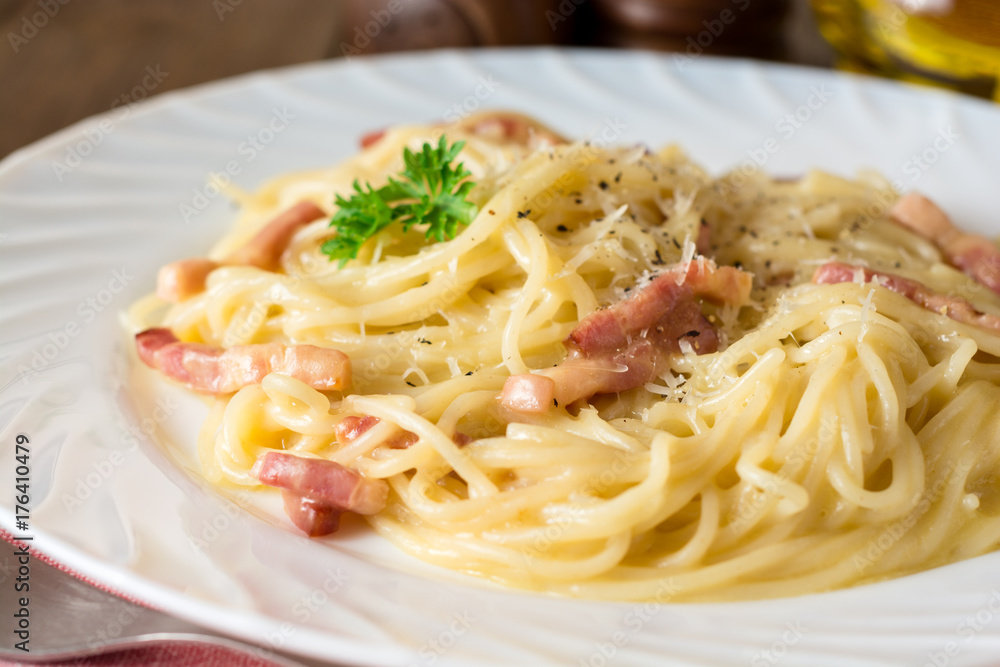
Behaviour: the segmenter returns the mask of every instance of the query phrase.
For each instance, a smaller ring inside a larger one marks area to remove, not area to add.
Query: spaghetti
[[[130,310],[133,330],[168,329],[175,336],[143,357],[175,379],[181,363],[193,389],[192,349],[211,356],[214,373],[240,353],[263,355],[239,390],[215,394],[197,445],[205,477],[217,484],[276,493],[262,482],[261,460],[274,453],[339,464],[353,498],[378,534],[420,559],[521,588],[589,598],[702,600],[762,598],[823,591],[910,573],[994,550],[1000,540],[1000,410],[1000,299],[936,239],[886,212],[897,195],[876,175],[850,181],[815,171],[791,182],[740,173],[713,179],[673,146],[659,152],[564,142],[553,132],[514,116],[519,125],[468,122],[456,127],[410,126],[391,129],[340,167],[281,177],[254,194],[234,193],[243,210],[235,227],[215,248],[199,285],[173,305],[151,295]],[[355,178],[378,185],[400,170],[402,149],[435,142],[441,134],[466,142],[461,157],[476,183],[469,196],[479,214],[453,238],[435,243],[417,231],[382,231],[342,268],[321,254],[336,193],[348,193]],[[231,260],[271,220],[304,201],[326,215],[295,225],[275,267]],[[347,355],[343,385],[311,386],[309,356],[288,356],[303,345]],[[282,487],[297,504],[288,513],[324,519],[309,469]],[[683,313],[685,328],[678,337],[664,333]],[[696,282],[720,277],[734,282],[699,288]]]

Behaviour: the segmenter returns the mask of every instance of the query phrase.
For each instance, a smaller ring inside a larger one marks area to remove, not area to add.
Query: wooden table
[[[353,44],[356,26],[345,17],[346,0],[169,0],[0,0],[0,31],[4,42],[0,47],[0,157],[87,116],[171,90],[250,71],[342,56],[342,43]],[[832,58],[813,25],[806,0],[796,0],[787,24],[788,58],[794,62],[828,65]],[[591,13],[593,3],[581,2],[571,17],[579,23],[590,21],[588,29],[556,33],[547,28],[520,41],[538,43],[548,35],[568,43],[607,44],[605,21]],[[449,32],[450,46],[470,43],[468,36]],[[401,41],[405,46],[428,46],[428,40],[418,43]],[[462,6],[476,0],[446,0]]]

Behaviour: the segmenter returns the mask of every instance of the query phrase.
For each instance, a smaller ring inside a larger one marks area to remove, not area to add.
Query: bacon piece
[[[381,421],[379,418],[369,415],[360,416],[348,416],[339,421],[334,427],[334,431],[338,444],[343,446],[353,441]],[[416,443],[420,439],[417,435],[409,431],[403,430],[381,444],[394,449],[405,449]],[[460,447],[474,440],[470,436],[456,431],[451,438]]]
[[[334,426],[334,430],[338,443],[343,446],[354,440],[373,427],[381,421],[379,418],[369,415],[360,416],[347,416]],[[419,439],[417,435],[411,432],[404,430],[397,433],[381,444],[393,449],[405,449],[416,443]]]
[[[350,358],[338,350],[308,345],[285,345],[278,343],[255,344],[236,346],[229,349],[198,343],[183,343],[167,328],[154,328],[136,334],[136,345],[140,359],[148,366],[198,392],[214,394],[232,393],[246,385],[259,383],[268,374],[274,372],[291,376],[318,390],[344,389],[349,383],[351,376]]]
[[[386,130],[382,129],[366,133],[360,138],[360,145],[363,149],[371,147],[385,136]]]
[[[312,202],[302,201],[278,215],[268,223],[246,244],[233,252],[220,262],[202,258],[183,260],[166,265],[159,271],[156,291],[159,298],[171,302],[179,302],[203,291],[208,274],[220,266],[227,265],[250,265],[269,271],[277,271],[280,267],[280,259],[295,232],[307,224],[327,214]]]
[[[699,317],[701,310],[692,297],[701,297],[717,303],[727,303],[738,306],[747,305],[752,285],[752,275],[730,266],[717,267],[711,260],[696,259],[684,264],[677,264],[667,269],[636,294],[610,307],[595,312],[583,319],[571,333],[567,341],[568,345],[594,357],[611,350],[621,350],[630,338],[641,337],[644,331],[660,337],[673,335],[674,347],[679,338],[689,331],[699,331],[704,327]],[[702,343],[694,341],[692,345],[697,352]]]
[[[1000,295],[1000,251],[994,243],[982,236],[965,232],[954,225],[947,215],[929,199],[917,193],[909,193],[898,200],[889,211],[892,219],[929,240],[941,250],[948,262],[983,285]]]
[[[159,298],[174,303],[182,301],[203,291],[208,275],[221,265],[216,261],[205,258],[192,258],[173,262],[162,267],[158,273],[156,293]]]
[[[502,392],[501,399],[502,404],[509,408],[519,412],[534,413],[545,413],[553,406],[556,386],[555,381],[549,377],[530,373],[510,376],[506,379]]]
[[[382,480],[368,480],[356,471],[330,460],[300,457],[291,453],[272,451],[258,458],[250,473],[264,484],[281,488],[286,512],[295,525],[312,537],[337,531],[341,514],[346,511],[369,516],[385,508],[388,496],[388,485]]]
[[[659,275],[636,294],[610,307],[591,313],[580,322],[564,343],[569,351],[564,363],[532,374],[513,376],[506,381],[501,398],[502,404],[511,410],[533,413],[543,412],[554,405],[563,405],[601,393],[615,393],[639,387],[661,374],[671,358],[681,351],[681,340],[687,341],[698,354],[713,352],[718,348],[718,333],[703,314],[697,297],[738,306],[748,304],[753,276],[732,267],[718,267],[711,261],[700,258],[687,263],[675,265]]]
[[[513,143],[533,148],[567,143],[567,139],[550,128],[530,117],[519,113],[503,111],[484,111],[467,117],[458,123],[459,128],[468,132],[501,142]]]
[[[664,369],[670,357],[679,353],[681,340],[687,340],[698,354],[713,352],[718,348],[718,337],[714,327],[703,315],[691,289],[684,284],[677,286],[670,277],[660,277],[636,296],[612,307],[596,312],[585,318],[571,334],[566,344],[570,352],[565,362],[553,368],[540,372],[555,382],[555,401],[562,405],[600,393],[615,393],[639,387],[659,375]]]
[[[354,440],[379,422],[379,418],[369,415],[359,416],[348,416],[339,421],[334,427],[334,431],[337,442],[341,445],[345,445]]]
[[[340,521],[343,510],[330,506],[320,504],[309,498],[287,490],[282,490],[282,496],[283,504],[286,514],[294,525],[311,537],[317,537],[327,535],[335,532],[339,529]]]
[[[458,129],[501,143],[512,143],[531,148],[556,145],[569,142],[566,138],[533,118],[519,113],[506,111],[486,111],[472,114],[461,120],[456,125]],[[369,148],[382,139],[388,131],[382,129],[363,134],[360,140],[361,148]]]
[[[701,255],[705,255],[709,253],[711,249],[712,230],[706,219],[702,218],[700,221],[699,231],[695,245],[697,252]]]
[[[933,312],[944,315],[956,321],[994,331],[1000,333],[1000,317],[980,311],[964,298],[935,292],[917,281],[907,279],[891,273],[876,272],[866,268],[854,266],[838,262],[829,262],[818,268],[811,281],[816,284],[831,284],[855,281],[861,275],[866,283],[877,278],[883,286],[902,295],[922,307]]]
[[[280,260],[292,237],[301,227],[326,215],[324,211],[312,202],[302,201],[277,216],[267,224],[245,245],[231,253],[225,260],[227,264],[250,265],[269,271],[277,271],[280,267]]]

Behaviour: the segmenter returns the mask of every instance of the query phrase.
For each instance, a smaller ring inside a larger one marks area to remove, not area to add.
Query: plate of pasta
[[[999,647],[1000,561],[1000,251],[995,244],[1000,110],[973,99],[829,72],[686,56],[531,50],[352,60],[263,73],[167,95],[112,118],[91,119],[11,156],[0,167],[0,217],[11,222],[0,246],[6,384],[0,395],[5,448],[21,434],[31,443],[31,528],[39,551],[96,581],[194,621],[263,646],[353,664],[846,664],[985,664]],[[2,504],[0,526],[15,537],[14,507]]]

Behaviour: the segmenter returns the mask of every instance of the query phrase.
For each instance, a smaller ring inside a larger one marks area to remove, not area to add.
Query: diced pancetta
[[[203,291],[209,274],[222,264],[207,258],[191,258],[170,263],[161,267],[158,274],[156,293],[158,297],[166,301],[176,303],[187,299]]]
[[[954,225],[948,216],[930,200],[917,193],[909,193],[898,200],[889,211],[892,219],[928,239],[938,247],[949,263],[1000,295],[1000,251],[994,243],[982,236],[965,232]]]
[[[338,443],[343,446],[359,437],[380,422],[379,418],[370,415],[356,416],[346,416],[333,427]],[[418,438],[414,433],[404,430],[397,433],[381,444],[393,449],[405,449],[416,443]]]
[[[206,280],[210,272],[223,265],[249,265],[269,271],[277,271],[280,267],[280,259],[295,232],[305,225],[327,214],[312,202],[302,201],[277,216],[266,225],[246,244],[233,252],[220,262],[203,258],[186,259],[163,266],[158,274],[157,287],[157,297],[170,302],[182,301],[204,290]]]
[[[962,323],[1000,332],[1000,317],[979,311],[966,299],[956,296],[943,294],[933,291],[917,281],[901,277],[890,273],[876,272],[866,268],[854,266],[838,262],[830,262],[818,268],[813,277],[813,284],[831,284],[855,281],[860,276],[866,283],[878,278],[880,284],[891,290],[900,294],[924,308]]]
[[[252,475],[264,484],[283,489],[283,497],[286,513],[296,526],[311,536],[325,535],[338,529],[341,514],[346,511],[369,516],[385,508],[388,497],[388,485],[382,480],[366,479],[357,471],[330,460],[304,457],[285,452],[272,451],[258,458],[251,471]]]
[[[556,384],[553,378],[543,375],[529,373],[510,376],[506,380],[502,391],[501,400],[506,407],[519,412],[530,413],[546,413],[554,404]]]
[[[698,253],[702,255],[707,255],[711,250],[711,246],[712,232],[711,227],[707,221],[703,217],[700,221],[699,231],[695,245]]]
[[[567,139],[558,133],[534,119],[519,113],[503,111],[485,111],[465,117],[458,124],[459,129],[499,142],[519,144],[530,148],[557,145],[567,143]]]
[[[733,267],[718,267],[711,261],[699,258],[669,268],[632,296],[610,307],[591,313],[580,322],[564,343],[568,351],[567,359],[557,366],[529,374],[513,376],[506,381],[501,398],[502,404],[509,409],[528,413],[541,413],[556,405],[564,405],[596,394],[621,392],[641,386],[661,374],[667,366],[671,357],[681,352],[681,344],[683,340],[698,354],[713,352],[718,348],[718,336],[714,326],[704,317],[697,297],[738,306],[748,304],[753,276]]]
[[[340,420],[334,427],[334,431],[337,442],[341,445],[347,444],[354,440],[374,426],[380,421],[378,418],[370,415],[364,415],[362,416],[348,416]]]
[[[359,143],[362,148],[369,148],[375,144],[385,136],[386,132],[383,128],[382,130],[377,130],[366,133],[362,136]]]
[[[468,116],[458,121],[456,127],[460,130],[500,143],[510,143],[534,149],[544,146],[550,146],[567,143],[568,139],[529,116],[514,112],[502,111],[483,111]],[[365,133],[360,140],[361,148],[370,148],[386,135],[386,130],[382,129]]]
[[[281,490],[283,504],[286,514],[294,525],[311,537],[317,537],[327,535],[335,532],[339,529],[340,519],[344,511],[328,505],[323,505],[309,498],[287,490]]]
[[[260,383],[266,375],[273,372],[291,376],[318,390],[339,390],[347,387],[351,378],[351,363],[347,355],[338,350],[308,345],[285,345],[278,343],[253,344],[237,346],[227,349],[205,344],[180,342],[171,330],[164,328],[154,328],[136,334],[136,345],[140,359],[148,366],[198,392],[213,394],[232,393],[247,385]]]
[[[334,432],[338,443],[342,446],[346,445],[362,435],[381,421],[379,418],[369,415],[355,416],[351,415],[343,418],[334,427]],[[416,434],[406,430],[400,430],[386,441],[378,444],[394,449],[407,449],[419,440]],[[451,438],[457,445],[462,446],[472,441],[471,437],[463,433],[456,431]]]

